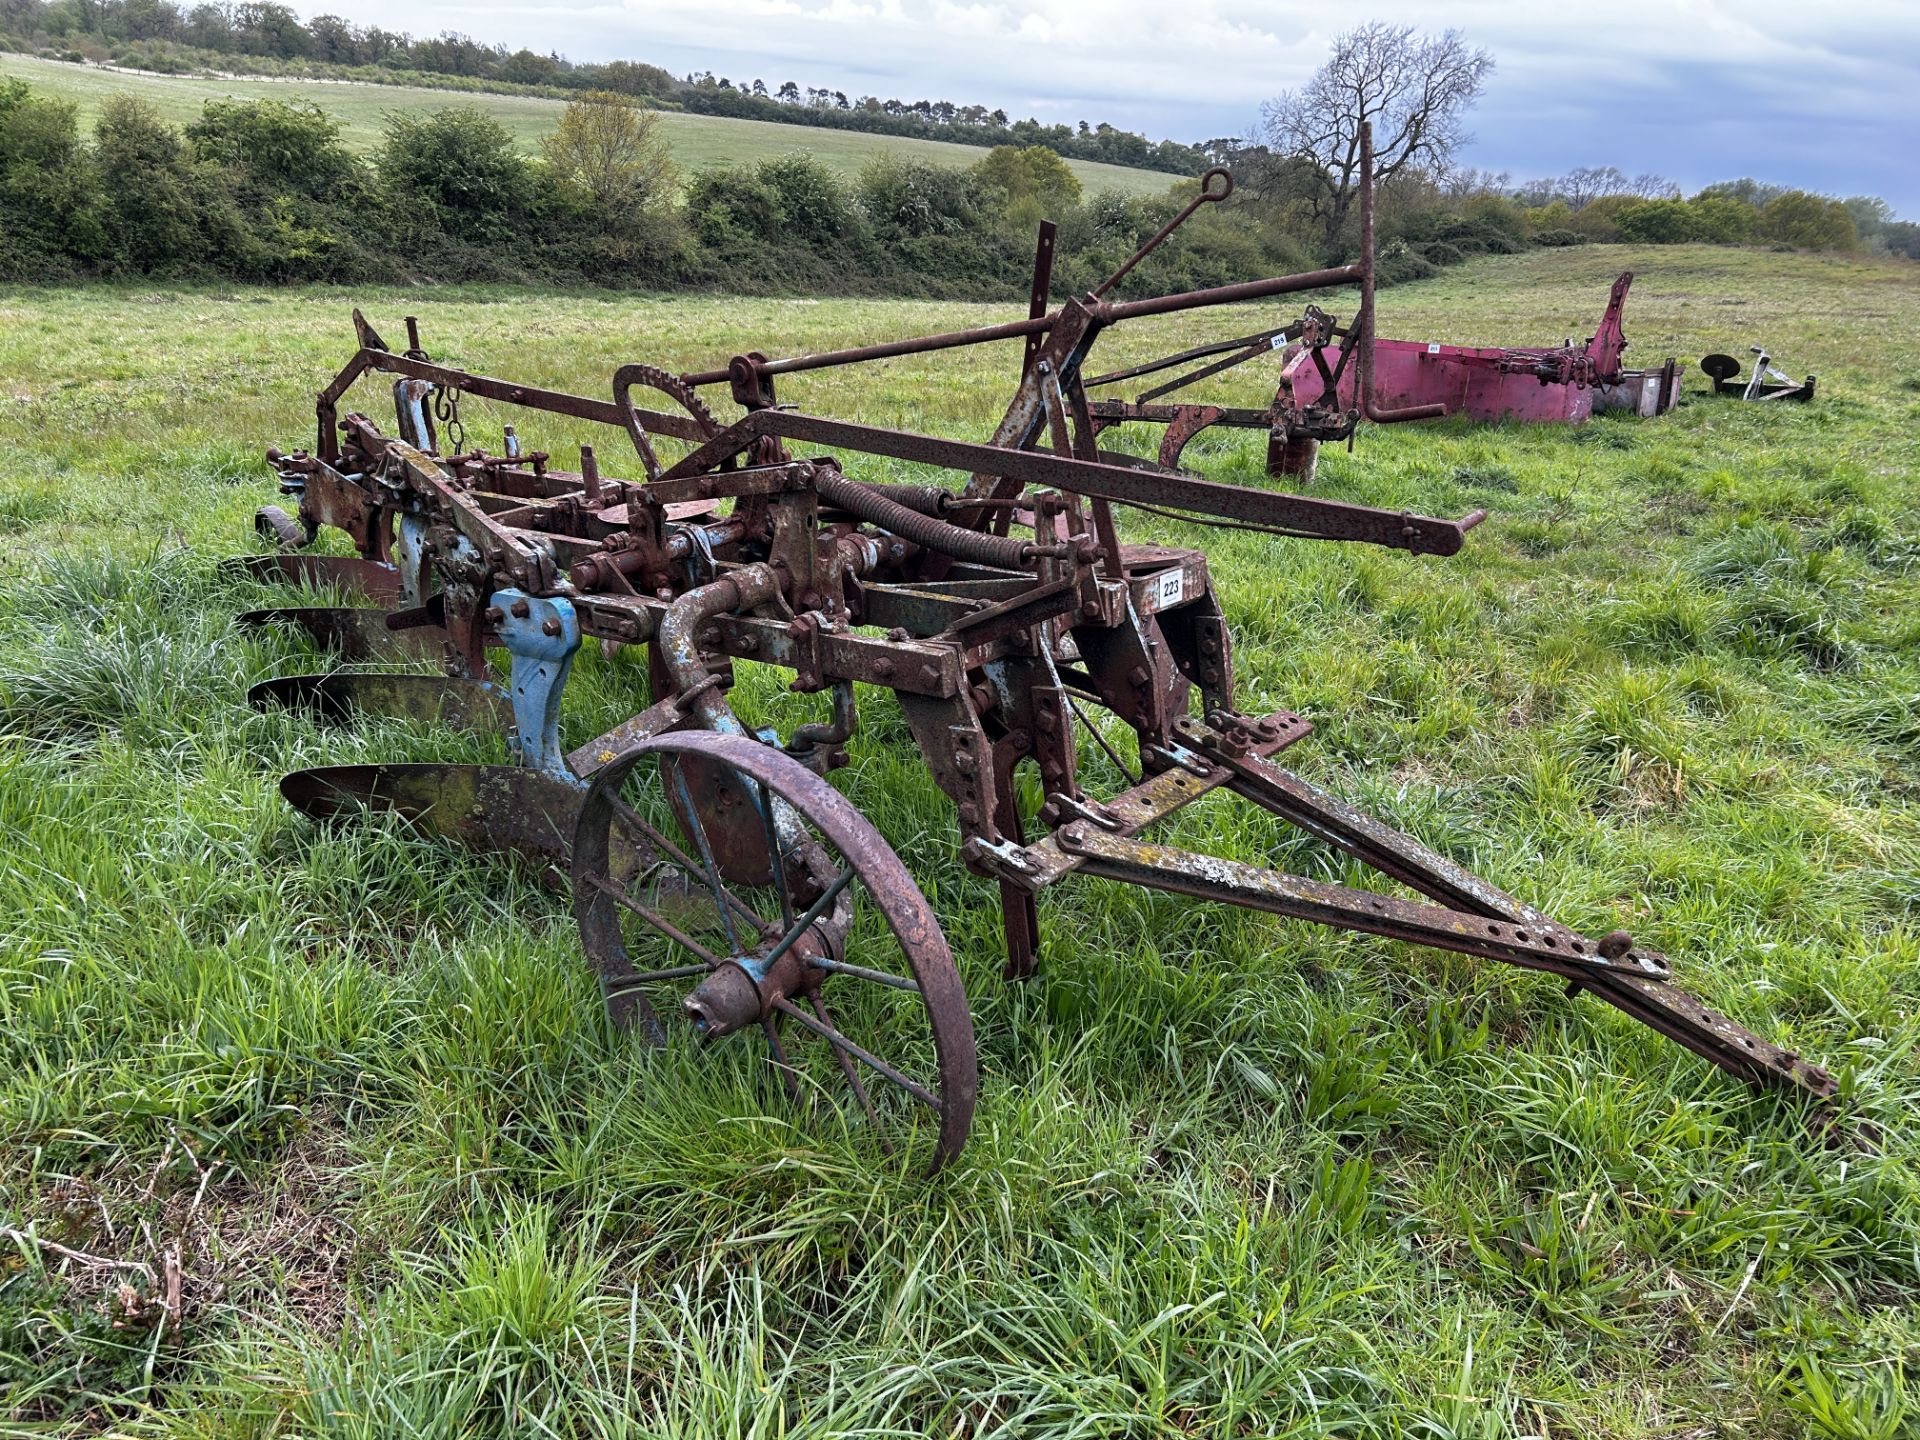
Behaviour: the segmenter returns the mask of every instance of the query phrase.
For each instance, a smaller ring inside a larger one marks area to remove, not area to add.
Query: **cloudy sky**
[[[1688,188],[1744,174],[1837,194],[1880,193],[1908,218],[1920,218],[1920,0],[1611,0],[1589,5],[1541,0],[1453,0],[1445,5],[1379,0],[1359,11],[1300,0],[752,0],[481,0],[457,5],[427,0],[398,13],[378,0],[335,0],[351,18],[427,34],[446,29],[585,59],[639,58],[683,74],[693,70],[891,96],[987,103],[1046,120],[1102,120],[1182,141],[1249,132],[1263,98],[1305,79],[1324,56],[1333,33],[1366,18],[1458,29],[1496,55],[1498,69],[1470,124],[1476,139],[1463,161],[1526,179],[1592,163],[1666,174]]]

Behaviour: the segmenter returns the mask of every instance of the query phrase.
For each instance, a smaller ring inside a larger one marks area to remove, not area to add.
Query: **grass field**
[[[342,123],[344,141],[355,150],[370,150],[380,141],[386,116],[397,110],[434,110],[462,104],[475,104],[505,127],[527,154],[536,153],[540,139],[554,128],[565,102],[530,96],[463,93],[425,88],[275,79],[220,79],[133,74],[0,52],[0,77],[14,76],[77,105],[86,129],[108,96],[125,92],[150,101],[169,120],[181,126],[198,119],[205,101],[222,98],[310,101]],[[677,165],[689,172],[721,163],[751,162],[794,151],[806,151],[837,172],[850,176],[876,155],[891,154],[945,165],[968,166],[987,153],[975,146],[668,111],[659,117]],[[1067,162],[1089,193],[1111,188],[1132,195],[1160,195],[1180,177],[1080,159]]]
[[[883,694],[835,779],[900,849],[948,927],[981,1037],[983,1103],[960,1163],[928,1184],[832,1112],[795,1123],[742,1047],[645,1053],[607,1028],[562,896],[522,870],[372,825],[317,829],[281,804],[276,777],[304,763],[491,754],[485,744],[382,723],[339,732],[245,706],[250,681],[312,662],[288,640],[232,633],[227,617],[283,594],[218,576],[270,489],[260,450],[311,442],[311,393],[349,352],[351,302],[392,333],[414,311],[435,354],[481,370],[600,393],[619,360],[693,366],[754,345],[776,354],[1003,317],[1016,307],[495,293],[85,289],[0,296],[0,1225],[0,1427],[10,1434],[911,1436],[1906,1437],[1920,1428],[1920,1175],[1911,1120],[1920,1084],[1920,269],[1715,248],[1591,248],[1476,261],[1382,297],[1387,334],[1533,344],[1588,332],[1620,267],[1642,272],[1626,311],[1635,358],[1771,345],[1787,367],[1821,375],[1807,408],[1690,400],[1662,420],[1600,419],[1581,430],[1399,426],[1322,459],[1320,493],[1430,513],[1493,512],[1454,560],[1215,533],[1129,515],[1129,534],[1205,544],[1236,633],[1245,707],[1297,706],[1319,727],[1291,762],[1591,933],[1622,923],[1672,956],[1682,984],[1842,1076],[1850,1121],[1838,1148],[1810,1139],[1799,1115],[1543,976],[1084,881],[1044,896],[1041,977],[1003,985],[992,893],[958,864],[952,818]],[[782,397],[844,417],[982,435],[1018,363],[1005,348],[929,357],[784,387]],[[1340,858],[1219,797],[1171,827],[1176,843],[1356,880]],[[582,656],[565,723],[574,744],[612,718],[632,660]],[[1103,360],[1270,323],[1268,311],[1157,322],[1111,336]],[[1259,483],[1260,437],[1203,437],[1188,453],[1214,476]],[[578,433],[527,425],[527,439],[568,461]],[[774,687],[742,666],[748,703]]]

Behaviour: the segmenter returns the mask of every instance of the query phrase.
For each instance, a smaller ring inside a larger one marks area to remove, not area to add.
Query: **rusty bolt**
[[[1049,799],[1040,809],[1037,813],[1037,817],[1042,823],[1050,826],[1055,824],[1059,820],[1061,812],[1057,802]]]
[[[891,679],[895,672],[895,666],[892,660],[884,657],[879,659],[874,663],[873,672],[876,677],[881,680]]]
[[[488,606],[483,613],[484,622],[492,626],[498,626],[505,617],[504,613],[498,606]]]
[[[963,775],[972,775],[977,770],[977,763],[973,755],[967,751],[959,751],[953,758],[952,762],[954,769]]]
[[[736,643],[738,649],[744,653],[752,653],[758,649],[759,643],[758,636],[751,633],[741,634]]]
[[[1100,618],[1101,610],[1097,601],[1091,599],[1083,603],[1080,613],[1083,618],[1091,620]]]
[[[906,642],[911,638],[909,633],[904,627],[895,627],[888,630],[886,637],[889,641],[897,642]]]
[[[1035,727],[1045,734],[1053,734],[1058,728],[1059,718],[1053,710],[1042,708],[1035,715]]]
[[[1150,683],[1151,677],[1150,673],[1145,666],[1135,666],[1130,671],[1127,677],[1130,684],[1136,687],[1145,687]]]
[[[542,633],[549,637],[558,637],[562,632],[562,623],[556,618],[549,618],[542,623]]]
[[[979,807],[970,802],[961,804],[958,808],[958,815],[963,824],[968,827],[972,827],[978,824],[980,817]]]
[[[510,607],[510,612],[514,618],[527,618],[530,613],[530,606],[528,601],[524,598],[513,601]]]
[[[1634,943],[1630,934],[1623,930],[1614,930],[1603,936],[1598,943],[1598,948],[1602,957],[1610,961],[1618,960],[1626,955]]]
[[[1023,729],[1017,729],[1010,732],[1007,738],[1010,746],[1016,753],[1025,754],[1033,748],[1032,738],[1029,732]]]

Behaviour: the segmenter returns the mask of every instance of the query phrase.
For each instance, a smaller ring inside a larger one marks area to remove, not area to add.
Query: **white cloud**
[[[1858,0],[1845,6],[1788,5],[1777,0],[1608,0],[1603,6],[1456,0],[1443,9],[1413,0],[1384,0],[1333,19],[1319,0],[1043,0],[623,0],[619,3],[544,0],[460,6],[429,0],[407,11],[403,23],[420,34],[448,29],[586,59],[642,58],[682,73],[695,69],[891,96],[985,102],[1040,117],[1101,120],[1185,140],[1247,131],[1263,99],[1309,76],[1337,30],[1364,18],[1459,29],[1497,55],[1498,71],[1474,120],[1472,163],[1530,174],[1601,162],[1662,171],[1690,185],[1731,174],[1762,173],[1818,189],[1880,191],[1908,213],[1920,213],[1920,166],[1910,139],[1920,133],[1920,5],[1910,0]],[[359,20],[395,24],[393,11],[376,0],[335,0],[333,7]]]

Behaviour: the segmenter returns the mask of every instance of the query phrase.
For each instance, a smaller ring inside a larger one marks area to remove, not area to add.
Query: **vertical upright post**
[[[580,458],[583,493],[583,499],[589,508],[599,508],[604,500],[595,452],[592,446],[584,444],[580,448]]]
[[[1042,220],[1039,226],[1030,293],[1029,319],[1039,319],[1047,313],[1057,230],[1055,222]],[[1029,375],[1044,338],[1043,333],[1036,332],[1026,336],[1021,373],[1023,380]]]
[[[1359,346],[1357,386],[1362,413],[1371,409],[1373,402],[1373,359],[1375,288],[1373,190],[1373,154],[1370,122],[1363,122],[1360,131],[1361,170],[1360,192],[1361,232],[1359,263],[1362,269],[1360,315],[1351,340]]]
[[[1374,390],[1375,278],[1375,231],[1374,156],[1370,123],[1363,123],[1360,130],[1361,168],[1360,195],[1361,223],[1361,313],[1348,342],[1359,345],[1358,398],[1362,415],[1375,423],[1391,423],[1446,416],[1447,406],[1441,403],[1386,408],[1376,405]]]

